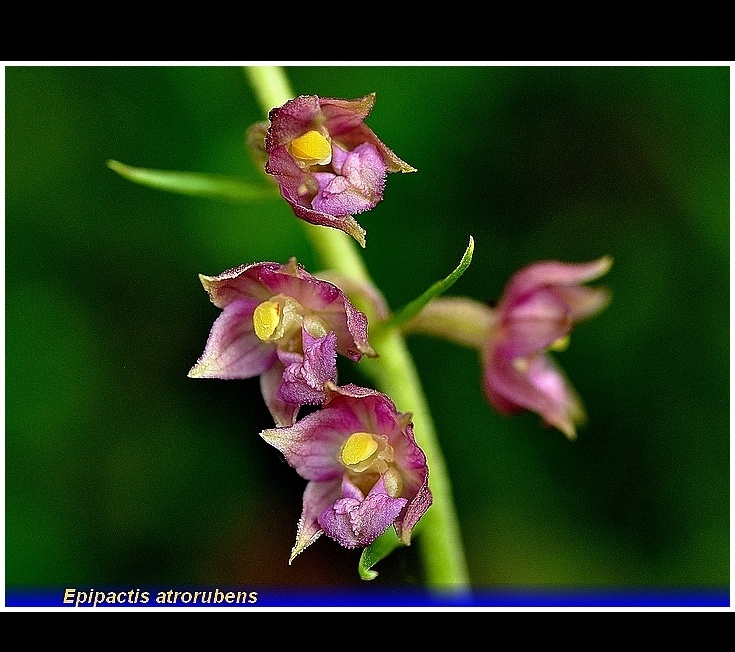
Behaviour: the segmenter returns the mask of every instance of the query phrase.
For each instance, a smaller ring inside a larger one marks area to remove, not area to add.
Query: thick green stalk
[[[414,363],[401,333],[396,329],[378,329],[370,342],[379,355],[375,358],[363,358],[359,366],[375,383],[378,390],[387,394],[401,411],[412,413],[417,441],[426,454],[430,471],[430,486],[435,501],[417,526],[417,539],[428,584],[436,591],[464,592],[469,589],[469,580],[449,478],[429,410]],[[355,241],[343,232],[331,228],[314,226],[303,222],[308,236],[323,266],[339,274],[361,282],[372,283]],[[294,96],[284,70],[278,66],[249,66],[245,71],[264,112],[283,104]]]

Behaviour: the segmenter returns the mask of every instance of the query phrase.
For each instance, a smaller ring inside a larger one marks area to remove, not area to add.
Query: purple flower
[[[428,486],[428,469],[425,455],[415,442],[410,414],[399,413],[391,400],[377,391],[352,385],[341,387],[328,383],[327,400],[321,409],[308,415],[290,427],[268,429],[260,433],[264,440],[282,452],[289,464],[308,482],[303,496],[303,509],[289,563],[302,551],[324,533],[346,548],[365,547],[393,525],[400,540],[406,545],[410,544],[413,528],[432,503],[432,498]]]
[[[467,297],[437,297],[427,304],[422,311],[403,326],[404,332],[419,332],[443,338],[480,351],[483,367],[483,387],[488,400],[499,412],[509,415],[524,411],[537,412],[546,424],[556,427],[572,439],[576,437],[576,427],[584,421],[585,416],[582,404],[572,386],[547,352],[565,348],[571,331],[576,323],[601,311],[610,299],[607,289],[586,287],[583,283],[605,274],[613,262],[608,256],[586,263],[538,262],[518,271],[510,280],[496,308]]]
[[[387,172],[412,172],[416,170],[396,156],[364,123],[375,102],[375,93],[356,100],[321,98],[315,95],[296,97],[280,107],[271,110],[264,145],[268,158],[264,170],[276,178],[282,195],[291,206],[297,216],[312,224],[332,227],[346,232],[365,247],[365,232],[352,215],[372,209],[382,199]]]
[[[300,406],[320,403],[325,400],[324,383],[336,381],[336,355],[340,354],[358,362],[363,355],[375,356],[367,338],[367,321],[365,315],[356,309],[339,288],[310,274],[292,258],[286,265],[267,262],[239,266],[213,277],[200,275],[200,279],[212,302],[222,310],[213,325],[202,355],[189,372],[188,377],[230,379],[243,379],[259,376],[264,400],[278,427],[295,423]]]
[[[484,389],[491,404],[502,413],[510,415],[526,409],[540,414],[544,422],[559,429],[571,439],[576,437],[576,426],[584,421],[585,415],[581,402],[573,388],[546,351],[565,348],[571,330],[576,323],[597,313],[605,307],[610,297],[606,289],[588,287],[581,285],[606,273],[613,262],[608,256],[586,263],[538,262],[521,269],[509,281],[495,312],[493,325],[483,347]]]

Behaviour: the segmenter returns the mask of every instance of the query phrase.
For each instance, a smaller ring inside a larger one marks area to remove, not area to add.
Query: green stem
[[[412,413],[417,441],[426,455],[430,472],[430,486],[434,501],[417,526],[419,548],[428,584],[434,589],[442,591],[465,592],[469,587],[469,578],[449,478],[433,422],[415,365],[402,334],[396,329],[379,329],[371,343],[380,356],[373,358],[363,358],[359,366],[375,383],[378,389],[390,397],[399,410]],[[303,222],[308,236],[323,266],[340,274],[362,282],[372,283],[354,239],[340,231],[326,227],[319,227]],[[265,114],[295,97],[283,69],[279,66],[251,66],[244,69]]]
[[[266,114],[273,108],[283,104],[294,97],[290,83],[282,68],[278,66],[246,66],[244,70],[247,77],[261,107]]]

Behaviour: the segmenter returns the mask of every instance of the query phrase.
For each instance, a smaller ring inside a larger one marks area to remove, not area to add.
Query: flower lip
[[[346,478],[342,481],[342,498],[327,506],[321,511],[317,518],[318,523],[325,533],[346,548],[366,547],[389,528],[407,504],[407,499],[392,497],[386,489],[384,480],[381,476],[366,495]]]

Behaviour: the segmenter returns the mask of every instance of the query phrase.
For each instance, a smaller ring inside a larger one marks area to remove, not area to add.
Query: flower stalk
[[[452,492],[451,485],[433,422],[414,362],[401,332],[395,328],[378,328],[371,343],[380,356],[361,360],[360,367],[372,380],[380,391],[391,397],[398,409],[412,414],[417,442],[425,453],[430,471],[430,486],[435,502],[416,526],[417,540],[427,583],[432,590],[444,592],[463,593],[469,591],[469,579]],[[354,239],[341,231],[303,222],[306,233],[322,265],[326,268],[361,283],[372,283]],[[245,66],[245,72],[261,107],[265,114],[295,97],[284,71],[280,66]],[[367,305],[360,305],[359,299],[354,297],[355,306],[374,319],[374,309]]]

